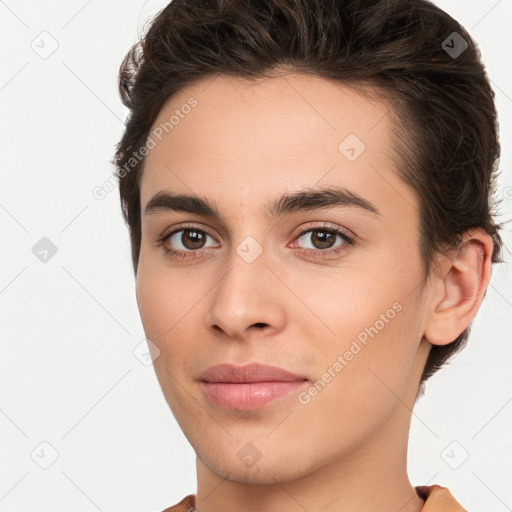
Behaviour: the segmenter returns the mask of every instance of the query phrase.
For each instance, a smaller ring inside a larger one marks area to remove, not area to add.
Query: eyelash
[[[340,229],[326,223],[322,226],[318,227],[310,227],[300,232],[294,239],[299,239],[306,234],[312,232],[326,232],[341,237],[344,243],[336,247],[324,250],[320,249],[298,249],[305,255],[320,258],[324,257],[317,254],[338,255],[346,251],[348,246],[354,246],[355,240]],[[193,225],[183,225],[169,233],[157,238],[158,245],[164,250],[165,254],[171,257],[186,258],[196,258],[201,256],[203,252],[209,252],[205,249],[191,250],[185,251],[173,249],[165,245],[165,242],[178,232],[190,230],[206,234],[213,238],[213,235],[208,231],[197,227]]]

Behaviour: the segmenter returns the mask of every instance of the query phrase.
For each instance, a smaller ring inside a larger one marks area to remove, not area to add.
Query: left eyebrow
[[[276,217],[297,212],[324,209],[332,207],[356,207],[376,215],[380,215],[378,209],[371,203],[359,195],[344,188],[336,187],[314,189],[285,193],[268,203],[264,210],[269,217]],[[193,195],[175,194],[162,190],[154,195],[146,204],[144,208],[144,216],[161,211],[173,211],[193,213],[222,220],[222,216],[215,204],[206,198]]]
[[[372,213],[376,215],[381,215],[377,207],[359,195],[347,189],[338,187],[321,188],[290,193],[286,193],[268,205],[266,209],[268,216],[275,217],[299,211],[306,211],[329,208],[330,207],[341,207],[354,206]]]

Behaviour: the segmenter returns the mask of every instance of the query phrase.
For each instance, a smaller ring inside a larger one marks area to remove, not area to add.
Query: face
[[[402,429],[413,404],[426,354],[421,348],[425,319],[422,311],[425,289],[419,246],[418,201],[413,191],[399,179],[392,161],[391,139],[392,127],[385,103],[363,97],[352,89],[309,76],[291,74],[250,84],[242,79],[227,77],[212,78],[187,87],[166,102],[152,128],[154,146],[148,154],[141,182],[142,236],[136,288],[137,300],[146,336],[160,351],[153,364],[167,402],[200,461],[214,473],[234,481],[266,483],[291,480],[351,457],[384,441],[406,437]],[[199,379],[203,370],[225,361],[237,365],[253,362],[277,366],[305,378],[277,399],[264,403],[254,397],[253,408],[221,405],[210,398]],[[157,193],[197,196],[213,208],[200,210],[192,201],[162,201],[146,214],[145,207]],[[172,129],[156,131],[174,115]],[[250,454],[257,463],[246,463]]]

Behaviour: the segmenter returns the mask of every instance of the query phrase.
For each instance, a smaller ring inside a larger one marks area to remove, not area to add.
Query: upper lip
[[[295,374],[280,367],[256,363],[251,363],[240,366],[229,363],[224,363],[213,366],[202,372],[199,376],[199,380],[207,382],[244,383],[271,381],[296,381],[307,380],[307,377]]]

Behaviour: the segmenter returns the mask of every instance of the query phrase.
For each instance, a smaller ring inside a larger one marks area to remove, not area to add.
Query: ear
[[[439,265],[432,270],[433,274],[431,277],[432,291],[429,298],[429,313],[425,328],[424,336],[432,345],[446,345],[455,340],[471,323],[479,308],[491,276],[491,262],[493,247],[492,239],[483,229],[479,228],[467,232],[458,248],[440,257]]]

